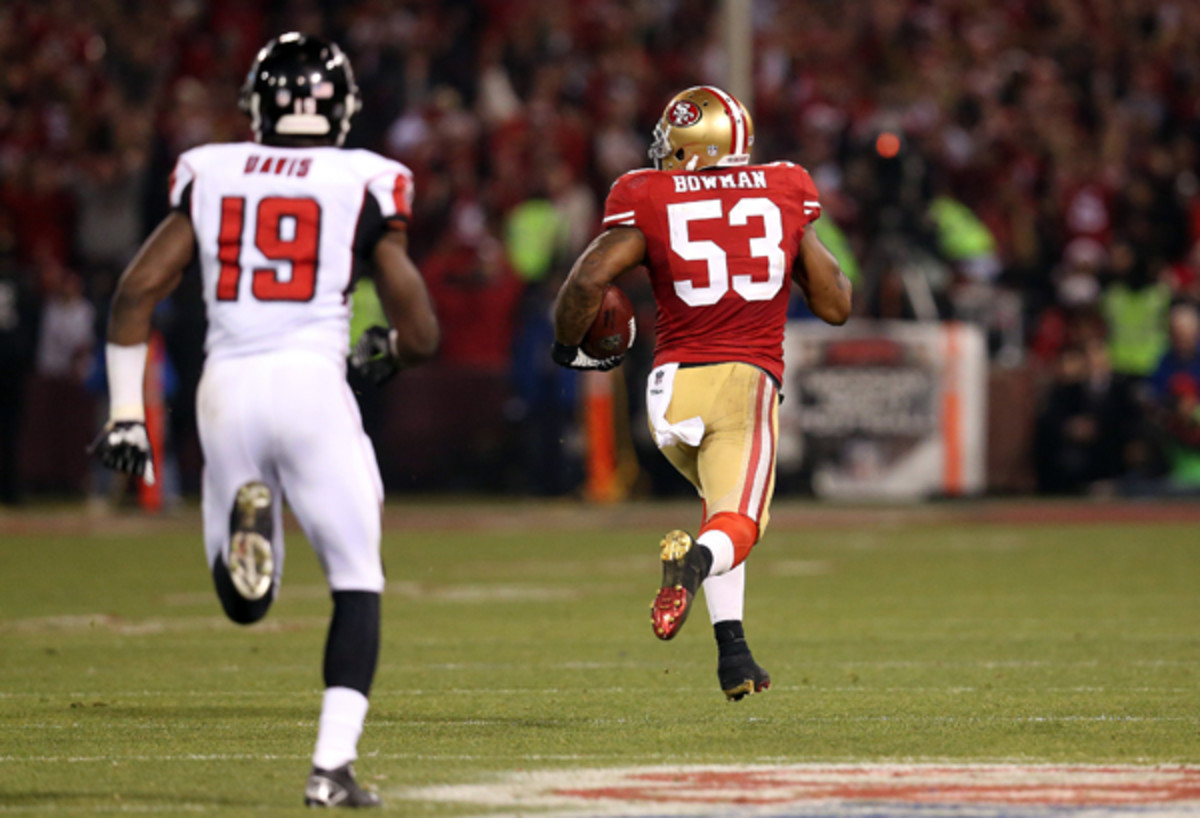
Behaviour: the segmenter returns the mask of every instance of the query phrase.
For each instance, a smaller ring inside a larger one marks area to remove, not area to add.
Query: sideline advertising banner
[[[922,499],[930,497],[976,495],[985,489],[987,357],[984,333],[979,327],[959,322],[936,323],[852,321],[843,327],[832,327],[813,321],[793,321],[787,327],[784,345],[785,368],[784,401],[779,410],[779,466],[782,471],[808,473],[817,497],[848,499]]]

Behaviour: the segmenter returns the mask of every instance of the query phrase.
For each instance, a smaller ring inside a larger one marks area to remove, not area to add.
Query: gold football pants
[[[705,504],[704,521],[724,512],[744,515],[757,523],[760,538],[765,531],[769,518],[769,504],[774,491],[778,393],[773,379],[757,367],[741,363],[718,364],[680,367],[676,372],[665,418],[671,425],[698,417],[704,424],[704,435],[697,446],[676,442],[660,449],[673,466],[696,487]]]

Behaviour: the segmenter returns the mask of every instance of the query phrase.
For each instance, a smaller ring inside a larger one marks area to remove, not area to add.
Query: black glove
[[[578,370],[589,370],[608,371],[620,365],[625,355],[617,355],[604,358],[595,358],[582,351],[578,345],[566,345],[556,341],[553,345],[551,352],[551,356],[554,362],[561,366]]]
[[[152,453],[145,423],[141,421],[110,421],[92,444],[88,447],[88,452],[97,456],[104,466],[114,470],[141,477],[146,484],[153,485],[155,481]]]
[[[350,368],[359,375],[377,385],[383,384],[397,373],[402,367],[396,348],[396,331],[380,326],[372,326],[363,331],[350,353],[349,360]]]

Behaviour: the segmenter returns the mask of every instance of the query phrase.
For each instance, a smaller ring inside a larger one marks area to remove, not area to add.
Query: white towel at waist
[[[703,438],[705,427],[703,420],[698,416],[686,419],[673,424],[667,422],[666,413],[672,398],[674,381],[678,366],[675,362],[657,367],[650,373],[647,384],[647,393],[646,402],[648,414],[657,445],[660,449],[668,446],[682,444],[698,446]]]

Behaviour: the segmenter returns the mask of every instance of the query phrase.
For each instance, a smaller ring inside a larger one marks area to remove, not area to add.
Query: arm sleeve
[[[170,177],[168,195],[170,208],[191,217],[191,201],[193,186],[196,175],[193,165],[189,160],[189,152],[180,156]]]
[[[378,208],[383,221],[388,227],[402,229],[407,225],[411,218],[414,192],[413,177],[411,171],[399,163],[389,162],[387,169],[371,178],[367,184],[368,191]]]
[[[617,226],[639,226],[637,222],[637,216],[630,175],[626,174],[618,178],[614,183],[606,200],[602,226],[605,229]]]
[[[818,192],[814,182],[806,169],[797,165],[793,167],[797,177],[801,208],[807,224],[814,222],[820,217],[822,210]]]

